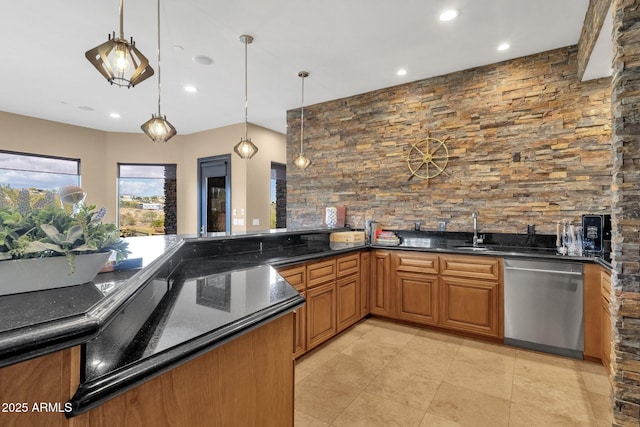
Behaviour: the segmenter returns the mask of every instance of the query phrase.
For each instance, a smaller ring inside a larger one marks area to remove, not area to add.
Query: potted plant
[[[105,208],[95,211],[95,206],[83,205],[73,214],[60,207],[52,206],[31,210],[24,214],[16,208],[0,208],[0,295],[4,294],[79,284],[92,280],[113,252],[117,261],[124,259],[129,253],[126,242],[121,239],[115,224],[102,224]]]

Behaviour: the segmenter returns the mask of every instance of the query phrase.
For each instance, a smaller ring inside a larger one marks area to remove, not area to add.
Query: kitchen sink
[[[460,250],[477,251],[486,251],[491,249],[487,247],[475,246],[477,247],[471,246],[459,246],[455,247],[456,250]]]

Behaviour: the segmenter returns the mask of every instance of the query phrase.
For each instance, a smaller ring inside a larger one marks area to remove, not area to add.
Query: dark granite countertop
[[[368,248],[366,244],[345,244],[329,242],[329,233],[337,230],[284,230],[252,234],[229,234],[138,237],[128,239],[134,257],[143,256],[142,269],[102,273],[91,283],[71,287],[0,297],[0,367],[82,343],[84,366],[81,385],[71,401],[73,407],[70,416],[86,411],[107,399],[182,363],[251,329],[287,313],[304,303],[304,299],[276,273],[273,267],[298,263]],[[377,248],[499,256],[537,257],[567,259],[584,262],[597,262],[593,257],[569,257],[556,255],[546,238],[532,239],[516,235],[506,240],[504,235],[487,235],[483,250],[469,250],[471,233],[406,232],[398,232],[403,244],[396,246],[371,245]]]

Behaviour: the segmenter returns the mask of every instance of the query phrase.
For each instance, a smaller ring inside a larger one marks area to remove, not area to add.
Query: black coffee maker
[[[583,246],[585,255],[602,256],[609,256],[611,249],[611,215],[607,214],[589,214],[582,216],[583,242]]]

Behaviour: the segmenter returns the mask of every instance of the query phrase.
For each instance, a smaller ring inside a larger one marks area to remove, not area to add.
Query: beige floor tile
[[[329,427],[330,425],[307,414],[296,409],[294,416],[294,427]]]
[[[366,323],[372,327],[363,337],[374,342],[380,342],[393,345],[399,348],[403,347],[418,333],[419,329],[415,327],[379,319],[372,319]]]
[[[611,394],[611,384],[609,378],[605,373],[601,374],[593,373],[585,371],[581,371],[584,383],[587,390],[592,393],[596,393],[601,395],[608,396]]]
[[[362,392],[333,423],[333,426],[356,427],[390,427],[394,426],[401,427],[418,427],[424,415],[424,411],[409,407],[393,401],[387,400],[366,392]]]
[[[525,377],[521,377],[516,374],[514,381],[512,396],[512,402],[536,407],[540,410],[553,413],[559,415],[566,415],[572,419],[577,421],[586,423],[592,421],[593,417],[590,403],[588,393],[585,389],[577,387],[570,387],[553,382],[547,382],[543,379],[533,379]]]
[[[426,411],[436,392],[440,383],[431,381],[423,377],[402,370],[390,368],[385,368],[364,390],[380,398],[396,402],[424,411]]]
[[[509,418],[509,401],[468,389],[443,382],[438,390],[427,411],[427,413],[451,420],[465,426],[483,427],[484,426],[491,427],[508,426]]]
[[[361,339],[346,347],[341,353],[357,359],[375,369],[381,370],[393,359],[397,356],[400,351],[398,347],[392,344],[379,341],[374,342],[369,339]]]
[[[443,418],[427,413],[424,417],[419,427],[459,427],[463,425],[455,422],[448,419]]]
[[[500,365],[493,366],[483,360],[483,363],[464,360],[459,360],[456,358],[452,363],[447,372],[444,378],[445,382],[487,394],[496,397],[507,400],[511,399],[514,375],[513,374],[513,364],[504,366]]]
[[[295,385],[295,409],[326,423],[332,423],[360,393],[359,389],[343,384],[337,382],[333,382],[329,384],[318,380],[317,376],[311,375]]]
[[[549,385],[578,388],[585,389],[585,384],[579,366],[580,362],[572,359],[550,356],[518,352],[516,356],[514,373],[516,377],[522,377],[526,378]]]
[[[550,354],[524,349],[516,349],[516,358],[521,359],[538,361],[553,366],[559,366],[566,367],[577,370],[583,365],[584,361],[571,358]]]
[[[316,369],[339,354],[339,352],[329,349],[324,348],[320,346],[296,360],[296,370],[298,368],[312,371]]]
[[[432,381],[441,382],[448,370],[463,340],[454,336],[455,340],[443,340],[432,337],[428,337],[420,335],[413,338],[387,366],[394,369],[399,369],[411,373],[422,376]]]
[[[511,405],[509,427],[587,427],[596,425],[594,420],[577,420],[569,417],[565,414],[559,414],[542,410],[538,407],[514,402]]]
[[[589,397],[591,405],[596,422],[599,427],[611,426],[613,421],[613,405],[610,396],[593,393],[589,392]]]
[[[338,354],[313,372],[308,378],[312,377],[316,380],[330,385],[338,383],[349,385],[362,391],[380,372],[381,368],[373,364],[367,363],[357,358],[342,354]]]
[[[580,370],[584,372],[588,372],[596,374],[607,375],[607,372],[605,368],[600,362],[582,361],[579,365]]]

